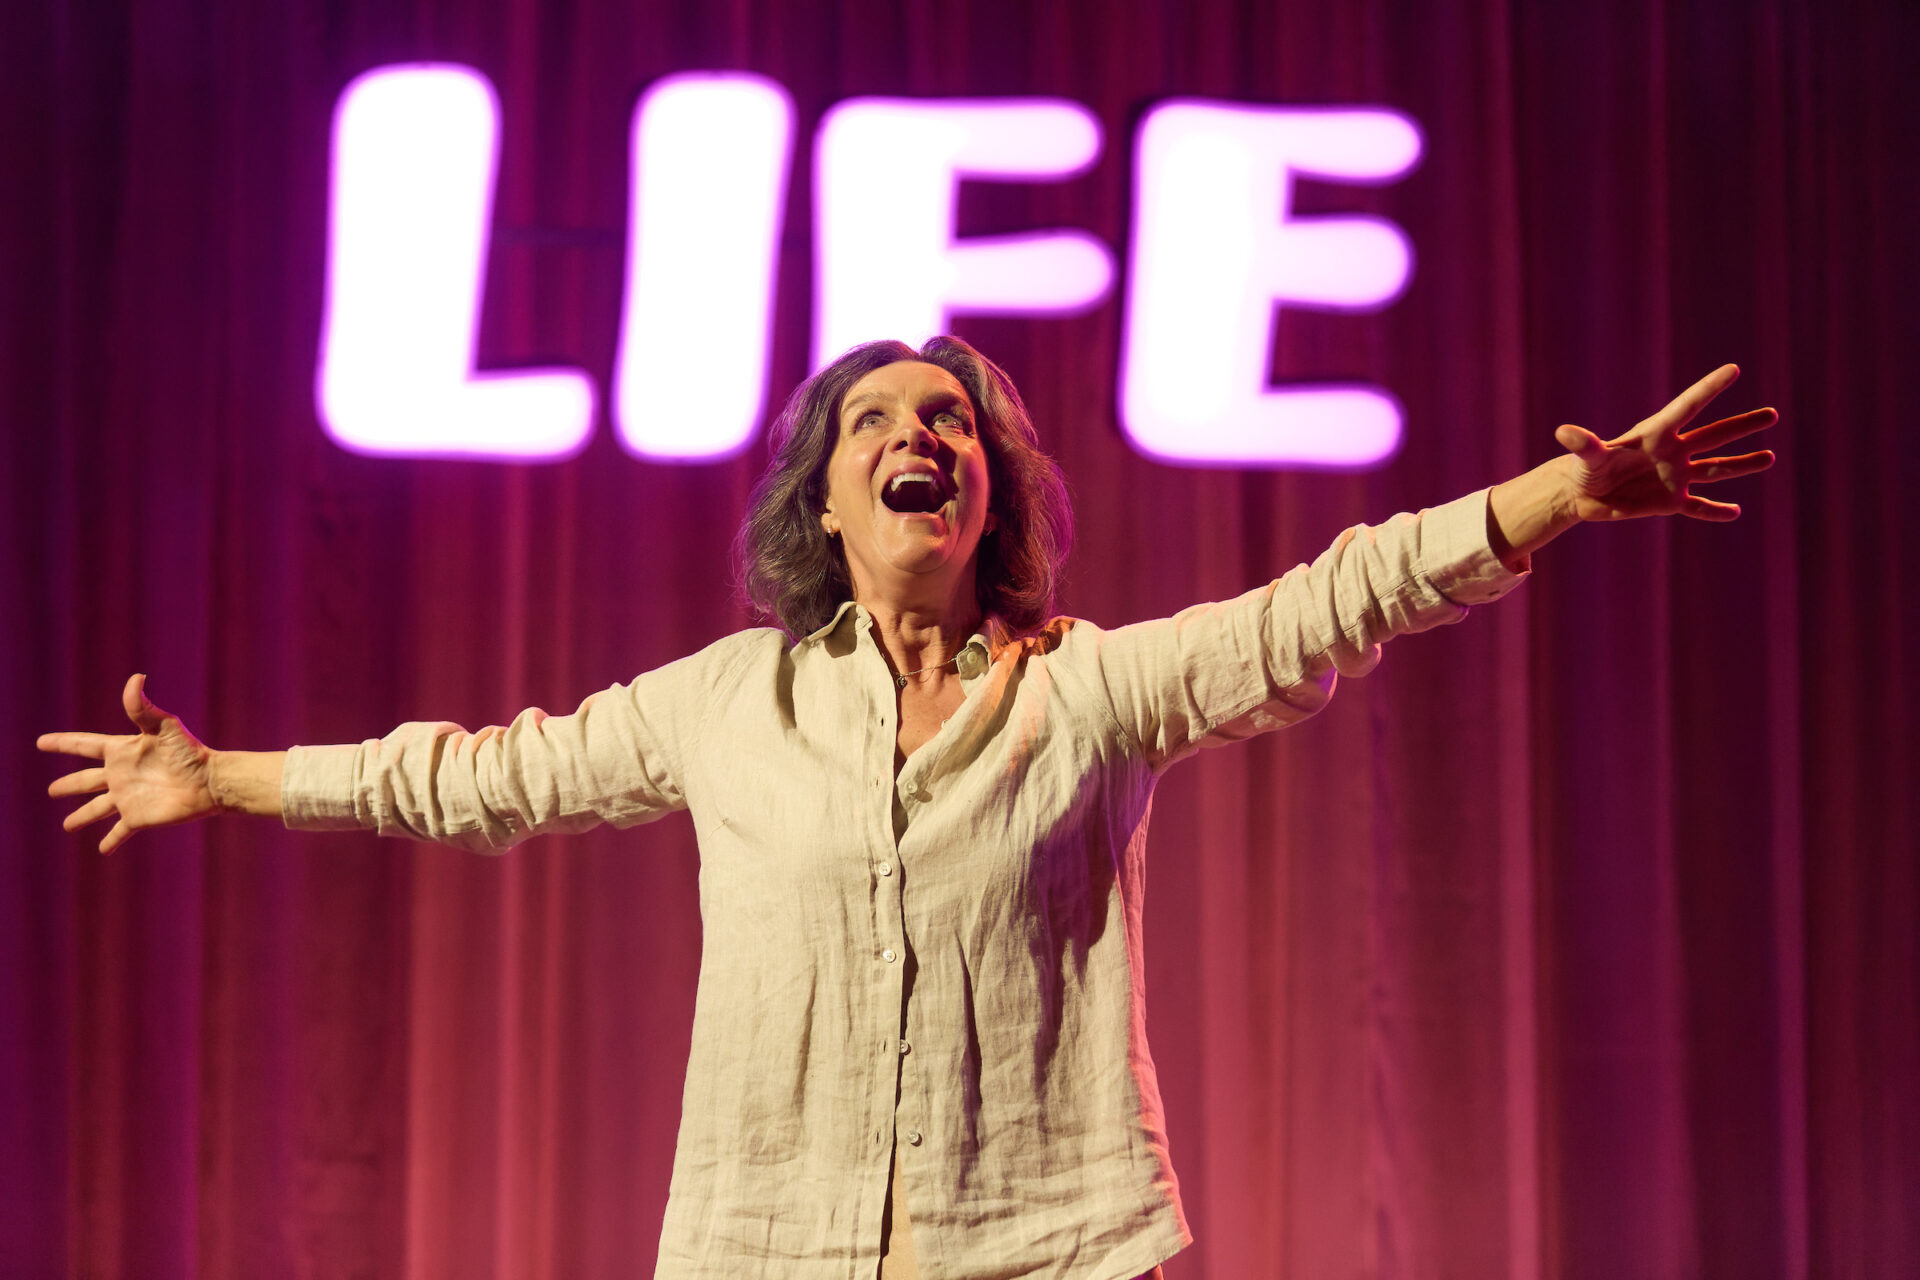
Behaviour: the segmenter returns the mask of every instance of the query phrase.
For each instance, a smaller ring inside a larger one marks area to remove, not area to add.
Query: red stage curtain
[[[362,837],[299,837],[239,819],[146,836],[109,861],[61,834],[35,732],[112,725],[128,672],[219,746],[361,740],[411,717],[497,723],[528,703],[556,709],[744,625],[723,584],[728,542],[764,450],[719,467],[648,466],[620,452],[604,422],[581,458],[549,467],[363,459],[332,446],[313,416],[330,109],[353,75],[395,60],[464,61],[499,85],[506,121],[483,359],[582,364],[604,388],[617,332],[628,112],[646,84],[675,69],[753,68],[789,86],[801,116],[773,377],[784,388],[805,372],[811,239],[805,145],[826,106],[855,93],[1061,95],[1090,104],[1108,129],[1098,168],[1070,184],[969,191],[962,231],[1070,223],[1124,244],[1133,121],[1166,95],[1401,108],[1426,132],[1424,166],[1383,189],[1307,187],[1303,208],[1377,211],[1409,229],[1419,262],[1408,294],[1377,316],[1284,316],[1275,374],[1377,380],[1407,405],[1406,450],[1357,477],[1175,470],[1133,455],[1113,422],[1119,302],[1069,320],[964,319],[955,326],[1011,369],[1074,483],[1081,519],[1067,609],[1109,624],[1240,591],[1315,553],[1345,524],[1449,498],[1543,459],[1562,420],[1613,434],[1724,359],[1748,369],[1729,404],[1779,406],[1784,469],[1737,486],[1741,523],[1581,529],[1545,553],[1520,595],[1443,633],[1404,641],[1314,723],[1176,770],[1157,802],[1148,912],[1149,1018],[1196,1243],[1169,1277],[1920,1275],[1920,955],[1916,955],[1914,592],[1920,557],[1895,522],[1920,490],[1920,458],[1902,394],[1916,340],[1914,17],[1898,3],[1203,5],[1157,0],[656,3],[516,0],[98,0],[7,7],[0,114],[0,395],[5,414],[5,832],[0,875],[0,1271],[19,1276],[630,1276],[650,1269],[673,1148],[700,929],[689,823],[537,842],[498,860]]]

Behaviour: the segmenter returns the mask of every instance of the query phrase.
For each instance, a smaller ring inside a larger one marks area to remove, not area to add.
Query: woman
[[[691,810],[702,854],[703,959],[681,1129],[659,1263],[660,1275],[1138,1277],[1187,1243],[1141,1011],[1140,923],[1144,836],[1154,780],[1186,753],[1305,718],[1327,702],[1337,673],[1364,674],[1388,637],[1454,620],[1517,583],[1532,551],[1576,523],[1665,513],[1731,520],[1738,509],[1690,493],[1691,485],[1764,470],[1771,454],[1696,459],[1775,420],[1765,408],[1681,433],[1739,371],[1727,365],[1612,442],[1562,426],[1563,456],[1489,491],[1344,535],[1318,560],[1238,599],[1111,632],[1049,613],[1069,532],[1064,489],[1007,377],[961,341],[941,337],[918,352],[895,342],[858,347],[797,390],[775,428],[776,451],[739,540],[748,594],[783,628],[745,631],[551,719],[537,710],[471,736],[447,724],[408,724],[378,742],[277,753],[215,753],[145,699],[139,675],[124,690],[136,735],[48,734],[39,745],[102,761],[53,783],[52,795],[98,794],[67,819],[68,830],[117,814],[103,853],[141,829],[231,811],[275,815],[300,828],[363,827],[494,850],[530,835]]]

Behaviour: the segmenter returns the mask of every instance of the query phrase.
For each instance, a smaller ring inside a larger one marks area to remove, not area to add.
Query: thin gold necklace
[[[897,688],[902,689],[906,688],[910,677],[955,664],[959,655],[957,654],[941,662],[910,671],[896,674],[893,678]]]

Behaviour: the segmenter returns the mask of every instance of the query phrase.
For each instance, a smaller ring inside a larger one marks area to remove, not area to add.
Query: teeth
[[[949,491],[935,474],[923,472],[903,472],[892,476],[886,483],[883,495],[884,504],[896,512],[929,514],[939,509],[949,496]],[[909,488],[920,491],[910,493]]]

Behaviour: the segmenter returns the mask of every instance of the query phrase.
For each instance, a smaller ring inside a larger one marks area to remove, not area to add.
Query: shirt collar
[[[970,679],[984,673],[991,664],[993,654],[1011,639],[1011,632],[997,616],[989,615],[956,657],[957,670],[962,679]],[[842,601],[828,622],[803,638],[803,644],[817,645],[838,631],[851,614],[856,625],[864,629],[870,621],[869,613],[853,599]]]
[[[835,632],[849,613],[858,610],[858,621],[865,621],[865,612],[853,600],[849,599],[840,604],[828,622],[803,638],[803,644],[817,644]]]

